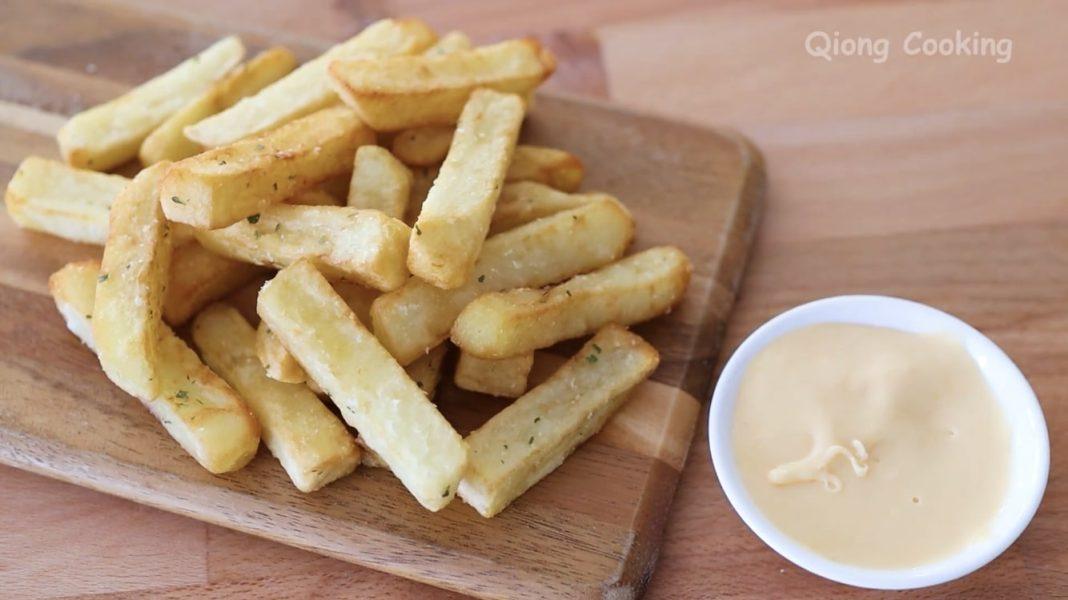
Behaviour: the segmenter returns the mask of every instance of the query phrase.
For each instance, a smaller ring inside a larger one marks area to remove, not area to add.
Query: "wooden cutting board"
[[[234,529],[436,585],[481,596],[558,597],[581,595],[630,597],[640,593],[655,564],[662,529],[702,404],[710,392],[713,365],[756,226],[765,181],[760,156],[735,134],[656,119],[571,97],[539,95],[523,131],[523,141],[566,148],[582,158],[588,170],[584,189],[612,191],[632,210],[639,227],[633,251],[664,243],[681,246],[695,263],[694,277],[683,304],[670,315],[634,328],[661,351],[661,367],[601,433],[498,517],[486,521],[459,500],[435,515],[422,509],[387,471],[366,468],[309,496],[295,490],[276,461],[264,450],[246,469],[224,476],[211,476],[190,459],[136,400],[122,393],[105,378],[94,356],[67,332],[46,291],[46,277],[68,261],[100,255],[100,250],[17,229],[7,216],[0,216],[0,391],[0,462]],[[15,1],[5,9],[17,15],[0,26],[0,176],[6,181],[24,156],[34,154],[55,157],[54,131],[67,115],[112,96],[191,55],[227,31],[107,6],[45,1]],[[437,401],[443,413],[465,434],[504,406],[504,402],[453,388],[445,379]],[[289,44],[305,58],[314,55],[319,45],[241,32],[251,52],[271,43]],[[546,364],[578,347],[567,343],[544,356]]]

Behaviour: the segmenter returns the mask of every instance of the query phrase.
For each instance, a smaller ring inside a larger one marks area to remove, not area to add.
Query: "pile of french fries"
[[[485,517],[492,517],[563,462],[576,447],[595,433],[659,363],[658,352],[625,327],[664,314],[680,301],[690,278],[691,261],[675,247],[657,247],[624,257],[634,234],[634,219],[622,204],[606,193],[579,193],[583,164],[567,151],[516,143],[534,91],[556,68],[552,54],[531,39],[476,47],[457,31],[441,37],[417,19],[386,19],[301,66],[285,48],[271,48],[245,62],[242,41],[231,36],[120,97],[72,117],[57,135],[63,162],[27,157],[6,188],[6,209],[20,227],[104,247],[101,260],[68,264],[50,277],[49,288],[69,329],[95,352],[106,375],[121,389],[140,400],[193,458],[213,474],[241,469],[256,453],[262,439],[298,489],[309,493],[364,466],[387,467],[428,510],[439,511],[458,495]],[[459,388],[512,398],[515,402],[464,438],[432,403],[448,350],[459,348],[453,380]],[[542,384],[527,389],[535,351],[590,335],[583,348]],[[236,290],[268,275],[257,298],[258,325],[224,301]],[[143,169],[131,179],[105,172],[136,159]]]

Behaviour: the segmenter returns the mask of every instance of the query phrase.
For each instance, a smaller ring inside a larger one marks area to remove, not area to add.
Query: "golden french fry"
[[[530,181],[544,184],[565,192],[575,192],[580,186],[584,176],[584,168],[580,158],[561,149],[527,145],[520,145],[516,149],[505,178],[506,182]]]
[[[360,452],[352,436],[344,425],[306,386],[282,383],[267,377],[256,355],[256,333],[235,308],[216,303],[200,313],[192,326],[192,336],[206,363],[219,374],[245,398],[261,425],[263,441],[281,464],[297,488],[304,492],[310,492],[352,472],[360,462]]]
[[[373,450],[368,447],[366,443],[361,438],[357,437],[357,444],[361,449],[361,465],[373,468],[381,468],[388,469],[389,467],[387,463]]]
[[[208,304],[224,297],[267,271],[262,267],[224,257],[209,251],[194,240],[174,248],[170,266],[169,279],[163,306],[163,318],[170,326],[178,327]]]
[[[405,367],[407,374],[426,395],[429,399],[433,400],[441,376],[441,372],[447,349],[447,344],[440,344],[412,362]]]
[[[322,189],[316,188],[300,191],[284,201],[287,204],[309,206],[340,206],[344,205],[344,201],[339,199],[330,193]]]
[[[159,199],[169,219],[203,229],[213,229],[227,226],[285,200],[297,192],[349,171],[358,146],[374,143],[374,133],[346,108],[334,106],[289,123],[271,132],[199,154],[173,164],[160,183]]]
[[[255,352],[268,378],[280,382],[294,384],[304,383],[307,379],[306,374],[294,357],[285,348],[266,323],[261,321],[256,331],[255,346]]]
[[[469,280],[486,236],[507,166],[510,162],[523,118],[523,104],[518,96],[486,90],[476,90],[470,97],[461,117],[447,157],[420,211],[409,246],[408,267],[411,273],[440,288],[452,289],[462,286]]]
[[[357,151],[348,194],[347,205],[354,208],[375,209],[397,219],[403,219],[408,204],[413,174],[385,148],[369,145],[360,147]]]
[[[495,235],[537,219],[597,201],[612,197],[602,193],[568,194],[543,184],[532,182],[518,182],[505,185],[498,200],[490,227],[490,235]]]
[[[648,377],[657,366],[659,359],[657,351],[639,337],[616,325],[611,325],[604,328],[573,357],[546,381],[515,401],[467,437],[471,457],[467,471],[460,485],[460,497],[485,517],[492,517],[561,464],[581,443],[600,430],[609,417],[626,401],[628,391]]]
[[[427,56],[439,56],[462,50],[467,50],[471,49],[473,44],[467,35],[459,31],[452,31],[441,37],[432,47],[425,50],[423,54]]]
[[[106,242],[109,209],[115,198],[130,182],[129,178],[70,167],[63,163],[30,155],[22,161],[7,187],[4,199],[8,213],[19,227],[46,233],[73,241],[101,245]]]
[[[62,155],[67,162],[75,167],[107,170],[135,158],[142,143],[148,135],[170,116],[196,97],[241,61],[245,51],[238,37],[227,37],[163,74],[156,77],[115,99],[75,115],[58,131],[57,138]]]
[[[263,52],[229,73],[171,115],[145,139],[140,148],[139,157],[143,165],[150,165],[163,160],[178,161],[203,151],[203,146],[185,137],[184,128],[194,124],[233,105],[241,99],[256,93],[293,70],[297,64],[296,58],[289,50],[282,47],[274,47]]]
[[[401,364],[407,364],[446,339],[455,319],[469,302],[482,294],[519,287],[535,287],[557,282],[577,274],[595,269],[619,258],[633,237],[634,221],[621,203],[605,200],[540,219],[488,239],[474,269],[475,277],[462,287],[452,290],[439,289],[417,278],[412,278],[400,289],[379,297],[372,306],[372,319],[376,336]]]
[[[428,193],[439,173],[439,167],[436,166],[432,167],[412,169],[413,179],[410,191],[409,199],[404,218],[405,224],[414,225],[421,211],[422,206],[426,199]]]
[[[320,385],[340,408],[344,419],[358,430],[362,438],[389,466],[392,471],[423,506],[433,511],[439,510],[451,501],[467,460],[467,450],[461,438],[399,365],[358,320],[342,299],[309,261],[300,261],[282,270],[263,287],[258,300],[258,313],[300,363],[310,377]]]
[[[165,325],[160,329],[159,350],[159,392],[154,397],[139,398],[170,434],[199,464],[212,473],[224,473],[240,469],[254,457],[259,444],[260,425],[241,398],[221,379],[205,366],[187,345]],[[49,278],[49,288],[68,328],[95,352],[93,330],[95,294],[101,271],[97,260],[67,265]]]
[[[435,42],[437,35],[424,23],[416,19],[385,19],[371,24],[356,36],[331,48],[321,56],[306,63],[288,75],[268,86],[255,95],[243,99],[233,106],[186,128],[185,133],[188,138],[210,148],[230,144],[247,137],[267,131],[336,103],[338,98],[328,85],[326,72],[329,63],[334,59],[359,57],[372,59],[401,54],[410,54],[423,51]]]
[[[265,323],[261,322],[257,332],[256,346],[257,354],[269,377],[280,381],[292,383],[307,383],[311,389],[317,393],[323,393],[314,382],[308,379],[304,370]],[[438,383],[446,346],[443,344],[408,365],[405,370],[415,383],[432,399]],[[333,287],[365,327],[371,323],[370,308],[373,301],[380,293],[375,290],[362,286],[335,280]]]
[[[456,320],[450,337],[464,352],[486,359],[504,359],[548,347],[560,341],[585,336],[610,323],[629,325],[648,320],[669,311],[681,299],[690,279],[692,265],[684,253],[675,247],[666,246],[649,249],[587,274],[578,276],[548,289],[523,288],[482,295],[467,305]]]
[[[533,365],[534,356],[532,352],[501,359],[484,359],[461,351],[455,370],[454,381],[457,386],[464,389],[502,397],[516,398],[522,395],[526,390],[528,377]]]
[[[143,170],[117,196],[110,211],[108,232],[95,299],[93,333],[101,365],[109,379],[129,394],[142,399],[153,399],[160,390],[158,367],[158,342],[162,325],[161,312],[171,257],[171,245],[167,224],[155,195],[160,176],[170,163],[163,162]]]
[[[391,145],[392,153],[404,163],[410,166],[423,167],[438,165],[443,162],[449,150],[456,127],[449,125],[430,125],[405,130],[398,133],[394,138]]]
[[[508,41],[488,46],[434,55],[396,56],[379,60],[357,59],[341,59],[333,61],[328,70],[331,84],[340,97],[377,131],[393,131],[427,125],[446,125],[456,123],[470,95],[479,87],[523,96],[529,93],[555,70],[555,58],[535,40],[527,39]]]
[[[310,259],[333,279],[344,279],[385,291],[399,288],[408,278],[405,260],[410,229],[400,221],[374,210],[327,206],[298,206],[279,204],[223,229],[196,232],[197,238],[206,248],[220,255],[256,264],[281,268],[303,258]]]

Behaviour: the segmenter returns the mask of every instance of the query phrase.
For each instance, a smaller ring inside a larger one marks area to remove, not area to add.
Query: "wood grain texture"
[[[611,96],[626,105],[709,123],[733,123],[761,147],[769,166],[768,212],[727,333],[727,352],[764,321],[797,304],[834,294],[878,293],[909,297],[956,314],[986,333],[1015,360],[1036,390],[1048,423],[1053,457],[1046,495],[1033,523],[1010,549],[990,565],[956,582],[897,595],[912,598],[1043,598],[1068,594],[1068,468],[1057,457],[1068,451],[1068,302],[1068,156],[1063,147],[1068,136],[1065,88],[1059,81],[1067,71],[1063,36],[1052,22],[1067,15],[1064,3],[982,2],[814,3],[788,11],[756,2],[743,10],[715,7],[600,30]],[[730,508],[708,464],[707,429],[701,426],[694,439],[649,595],[655,597],[875,597],[881,594],[851,589],[812,576],[779,557],[750,532]],[[885,66],[850,59],[830,64],[803,54],[803,37],[815,28],[900,38],[910,30],[943,31],[954,27],[1014,37],[1016,57],[1005,66],[979,60],[891,58]],[[649,56],[658,56],[657,69],[650,70]]]
[[[628,598],[641,592],[653,571],[662,530],[703,398],[710,392],[709,364],[714,361],[755,228],[764,183],[760,156],[739,136],[624,112],[573,97],[539,95],[524,127],[523,141],[566,148],[585,159],[588,189],[613,190],[634,214],[639,227],[634,250],[670,243],[684,248],[697,267],[683,303],[667,317],[635,328],[661,351],[661,367],[606,430],[498,517],[487,521],[458,501],[436,515],[422,510],[387,471],[367,469],[308,496],[295,491],[276,462],[264,451],[242,471],[216,478],[196,466],[137,403],[106,381],[93,356],[66,331],[44,288],[46,276],[68,260],[99,251],[16,230],[7,218],[0,223],[0,312],[22,316],[0,322],[0,462],[216,524],[439,586],[482,596],[569,597],[575,594]],[[0,158],[0,174],[9,175],[26,153],[54,155],[49,135],[59,119],[39,106],[75,107],[64,101],[63,74],[90,60],[97,74],[110,73],[118,86],[140,80],[212,39],[214,29],[108,6],[48,0],[12,3],[5,8],[26,22],[62,21],[75,49],[47,35],[23,31],[6,39],[6,50],[16,56],[20,80],[41,81],[0,97],[0,127],[11,134]],[[500,401],[445,386],[438,394],[439,407],[463,433],[478,426],[503,405]],[[174,591],[203,582],[178,578],[159,587]],[[142,64],[131,60],[117,69],[120,52],[146,55]],[[72,90],[90,86],[80,74],[71,77]],[[565,343],[555,353],[571,353],[577,346]]]

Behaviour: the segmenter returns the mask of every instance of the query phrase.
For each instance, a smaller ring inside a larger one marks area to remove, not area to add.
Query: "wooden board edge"
[[[695,406],[688,431],[684,436],[686,452],[681,456],[681,466],[677,468],[661,459],[654,459],[655,475],[647,478],[642,502],[635,514],[634,533],[622,564],[615,577],[604,582],[596,594],[611,600],[641,597],[655,570],[665,526],[685,463],[706,402],[691,395],[685,390],[676,388],[678,395],[692,400]],[[709,318],[718,319],[710,341],[717,362],[725,335],[726,321],[733,309],[749,260],[758,225],[763,215],[767,182],[764,157],[754,143],[736,131],[702,128],[712,133],[726,136],[734,140],[745,168],[731,220],[730,233],[723,243],[731,245],[722,256],[720,264],[734,269],[723,274],[728,283],[730,297],[721,314],[707,313],[701,327],[707,329]],[[713,364],[707,374],[707,383],[700,398],[709,398],[717,375]],[[736,253],[731,259],[727,254],[732,248]],[[592,104],[607,104],[596,101],[586,101]]]

